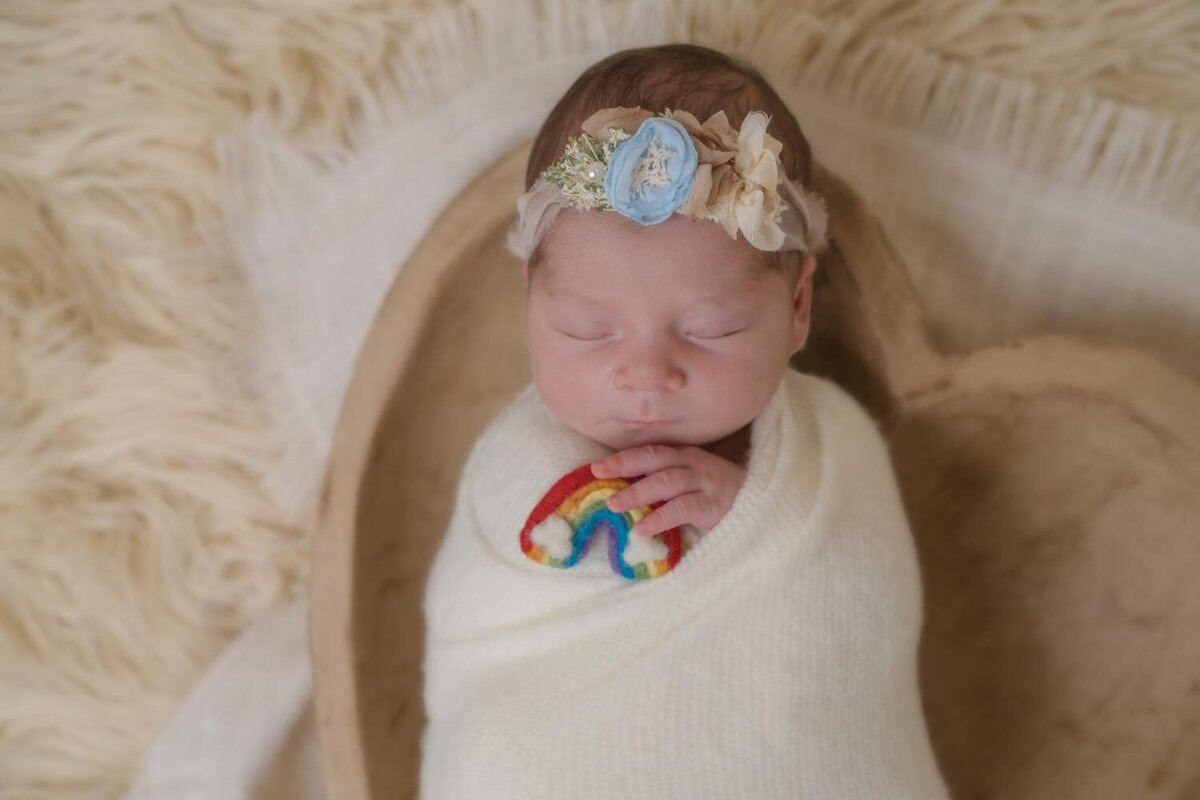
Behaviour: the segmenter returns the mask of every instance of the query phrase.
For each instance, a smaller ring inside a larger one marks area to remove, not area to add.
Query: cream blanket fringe
[[[222,235],[223,212],[262,209],[386,138],[416,134],[404,125],[458,97],[485,76],[524,67],[546,75],[546,64],[641,43],[687,38],[750,56],[775,79],[829,94],[933,141],[956,142],[1020,168],[1194,223],[1198,215],[1200,50],[1189,0],[1134,5],[1046,0],[1033,5],[962,0],[733,3],[544,3],[540,21],[528,2],[478,3],[434,11],[399,3],[163,5],[152,0],[43,3],[14,0],[0,12],[0,442],[0,799],[118,797],[139,757],[200,673],[231,637],[295,592],[304,570],[307,494],[327,440],[355,337],[321,353],[313,343],[313,327],[257,311],[310,315],[312,307],[284,308],[269,280],[239,273],[232,258],[251,249]],[[385,280],[433,213],[486,160],[478,155],[439,175],[428,208],[410,209],[374,279]],[[312,376],[324,376],[321,402],[297,402],[307,383],[284,385],[284,394],[252,392],[280,368],[265,355],[281,350],[313,356]],[[249,121],[251,131],[225,144],[230,205],[222,212],[217,142]],[[570,76],[566,69],[540,89],[546,98]]]

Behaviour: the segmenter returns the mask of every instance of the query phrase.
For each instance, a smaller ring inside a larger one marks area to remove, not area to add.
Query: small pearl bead
[[[585,176],[589,181],[598,182],[602,180],[605,173],[605,166],[601,163],[597,161],[593,161],[585,171]]]

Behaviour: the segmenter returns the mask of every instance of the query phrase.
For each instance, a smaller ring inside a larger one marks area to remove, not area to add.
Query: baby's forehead
[[[577,262],[561,261],[542,264],[532,276],[530,290],[552,306],[574,312],[600,312],[673,315],[679,313],[693,314],[756,313],[776,289],[756,269],[742,266],[724,270],[722,275],[692,276],[689,269],[676,270],[673,275],[655,269],[653,277],[641,278],[613,267],[583,268]]]
[[[667,262],[691,268],[683,274],[704,283],[719,282],[727,285],[731,290],[743,288],[742,284],[761,281],[772,271],[769,254],[755,248],[739,235],[733,237],[716,221],[691,219],[678,215],[655,225],[644,226],[616,213],[563,209],[544,238],[538,258],[552,267],[558,266],[567,272],[584,271],[597,275],[632,259],[647,263]]]

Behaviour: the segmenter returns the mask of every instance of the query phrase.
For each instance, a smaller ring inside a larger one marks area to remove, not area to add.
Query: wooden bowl
[[[1064,337],[1037,337],[965,354],[945,354],[933,345],[907,272],[874,217],[847,185],[820,168],[814,186],[829,202],[832,246],[819,260],[814,331],[793,365],[828,377],[848,389],[879,419],[887,437],[921,557],[927,618],[920,653],[921,686],[934,748],[955,797],[1003,800],[1183,798],[1200,773],[1200,448],[1200,387],[1141,352]],[[417,797],[424,627],[421,604],[426,573],[447,524],[459,471],[476,434],[530,379],[523,329],[524,284],[517,261],[502,248],[530,148],[524,144],[479,177],[445,210],[399,274],[367,336],[342,408],[323,492],[314,549],[310,603],[318,723],[329,792],[340,800]]]

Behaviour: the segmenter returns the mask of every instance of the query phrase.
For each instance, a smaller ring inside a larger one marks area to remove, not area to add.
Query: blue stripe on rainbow
[[[613,513],[607,506],[607,499],[632,483],[624,478],[598,479],[594,475],[588,462],[559,479],[534,508],[520,534],[521,550],[532,560],[542,565],[559,568],[569,568],[577,564],[587,551],[595,536],[607,534],[610,567],[628,580],[641,580],[660,576],[673,568],[682,556],[682,539],[679,527],[663,532],[656,537],[667,549],[667,557],[629,563],[625,558],[631,541],[633,525],[661,503]],[[544,546],[533,541],[532,530],[553,518],[558,518],[569,527],[570,554],[555,558]]]

